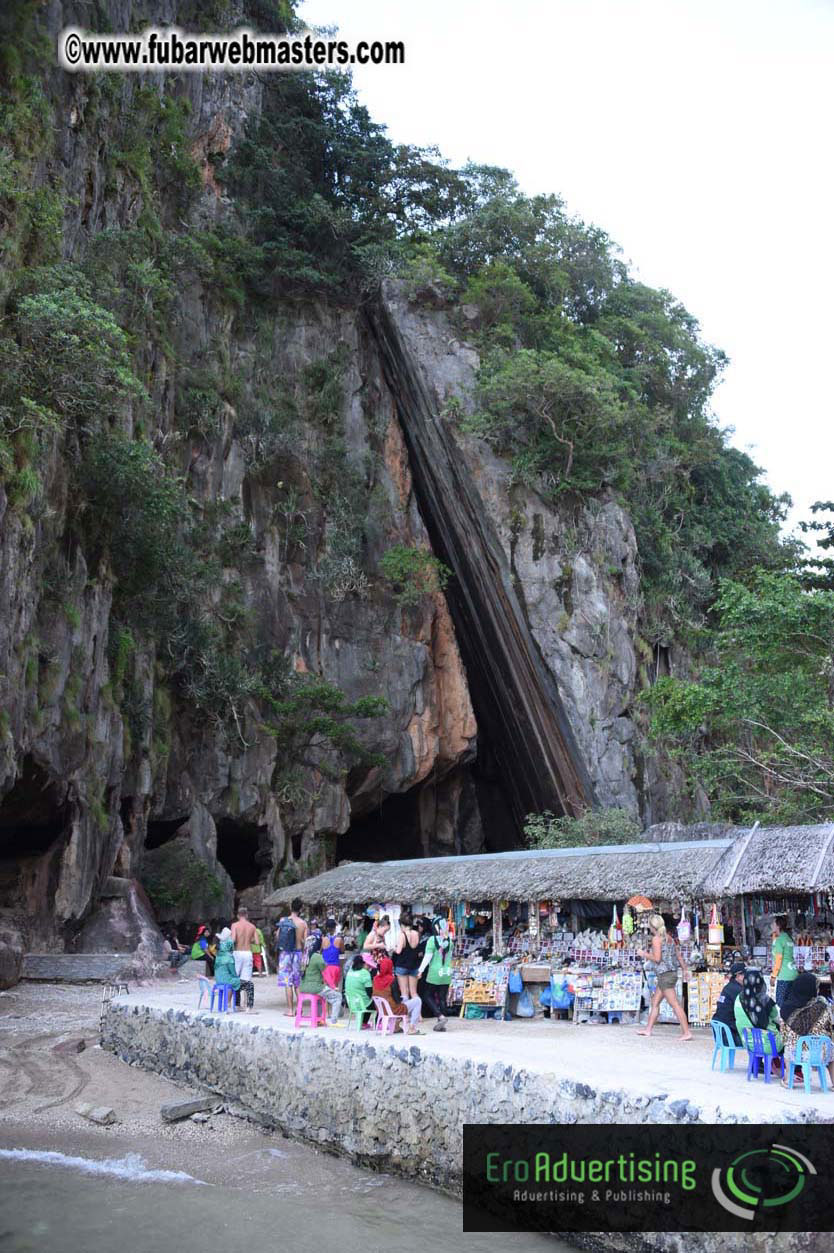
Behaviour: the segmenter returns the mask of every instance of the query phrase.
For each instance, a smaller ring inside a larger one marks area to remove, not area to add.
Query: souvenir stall
[[[453,939],[453,974],[448,996],[449,1011],[468,1018],[532,1016],[539,1008],[564,1012],[570,1006],[575,1023],[635,1022],[652,991],[652,977],[645,979],[642,952],[648,947],[647,917],[654,910],[678,917],[685,958],[692,961],[698,936],[706,927],[706,907],[695,889],[729,847],[731,839],[716,839],[516,852],[379,863],[349,863],[273,894],[266,904],[278,910],[296,895],[317,912],[347,915],[345,932],[348,945],[369,900],[383,902],[382,911],[393,914],[407,904],[415,914],[446,914]]]
[[[724,942],[733,941],[767,976],[772,968],[772,921],[783,916],[794,943],[794,960],[798,970],[814,972],[830,995],[830,976],[834,965],[834,824],[819,824],[802,827],[768,828],[753,827],[718,862],[705,880],[705,889],[716,901],[724,927]]]

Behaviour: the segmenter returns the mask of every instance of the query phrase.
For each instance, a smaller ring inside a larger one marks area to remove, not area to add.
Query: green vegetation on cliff
[[[289,758],[307,759],[311,744],[369,763],[354,724],[379,711],[378,704],[352,704],[335,687],[276,668],[260,651],[242,571],[262,559],[247,521],[194,494],[194,466],[213,441],[234,437],[243,451],[249,484],[277,483],[276,529],[281,564],[305,561],[332,602],[365,595],[377,575],[404,607],[442,586],[446,573],[429,553],[395,544],[373,566],[367,544],[373,475],[348,462],[338,418],[344,407],[344,363],[337,349],[285,379],[244,388],[221,345],[192,355],[177,323],[189,283],[254,345],[268,315],[294,303],[351,307],[375,297],[381,278],[399,276],[414,299],[440,304],[475,339],[482,358],[476,408],[465,425],[511,461],[514,479],[564,507],[618,498],[634,520],[643,577],[640,633],[650,646],[685,642],[697,658],[692,676],[660,680],[650,698],[654,736],[674,749],[723,814],[822,815],[831,800],[830,594],[819,566],[816,593],[793,578],[796,552],[778,538],[787,500],[768,491],[750,457],[732,447],[710,413],[710,397],[726,358],[701,339],[696,321],[673,296],[635,281],[605,233],[572,217],[558,196],[525,196],[507,171],[479,165],[452,170],[435,151],[393,144],[356,99],[344,75],[265,75],[262,107],[227,154],[209,153],[210,174],[232,203],[217,218],[193,212],[206,173],[196,162],[189,95],[175,74],[152,86],[124,76],[94,76],[84,86],[85,127],[100,143],[100,196],[129,188],[136,209],[83,238],[71,264],[60,262],[63,217],[54,107],[43,86],[44,43],[37,31],[37,4],[14,4],[14,30],[0,60],[0,225],[3,229],[0,298],[0,474],[12,511],[28,527],[52,525],[42,489],[51,457],[61,448],[68,506],[66,534],[51,537],[61,551],[83,550],[91,577],[113,586],[114,689],[135,745],[157,715],[143,708],[134,666],[144,644],[155,649],[164,680],[190,713],[245,739],[244,710],[254,706]],[[293,23],[291,5],[251,1],[251,18],[273,30]],[[181,10],[204,28],[225,24],[227,6],[219,2]],[[292,456],[306,438],[304,474]]]

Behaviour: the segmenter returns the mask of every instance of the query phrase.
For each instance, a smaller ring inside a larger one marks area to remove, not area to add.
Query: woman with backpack
[[[418,978],[425,970],[425,982],[422,995],[423,1001],[437,1020],[432,1030],[442,1032],[446,1030],[446,1015],[448,990],[452,974],[452,944],[446,919],[437,915],[428,925],[431,929],[426,941],[423,959],[418,971]]]
[[[649,950],[638,954],[644,959],[645,967],[656,972],[657,982],[653,995],[646,1028],[639,1030],[637,1035],[650,1036],[659,1016],[661,1001],[665,998],[674,1011],[681,1028],[680,1042],[694,1039],[685,1013],[677,997],[676,988],[679,966],[686,978],[687,971],[674,929],[671,935],[667,932],[665,920],[660,914],[652,914],[649,920],[649,927],[652,937]]]

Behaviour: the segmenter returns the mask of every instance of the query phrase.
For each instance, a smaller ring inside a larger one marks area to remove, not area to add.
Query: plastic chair
[[[235,1008],[235,989],[229,985],[216,983],[211,987],[210,1010],[213,1012],[215,1008],[215,997],[217,1000],[217,1006],[218,1012],[234,1012]]]
[[[397,1028],[397,1022],[401,1023],[402,1032],[407,1032],[409,1018],[407,1014],[399,1015],[394,1012],[390,1004],[384,997],[373,996],[373,1002],[377,1010],[375,1031],[384,1034],[394,1033]]]
[[[316,994],[299,990],[297,994],[297,1005],[294,1023],[296,1028],[303,1026],[320,1027],[326,1026],[326,1003],[323,997]]]
[[[770,1082],[771,1072],[771,1061],[775,1058],[780,1064],[781,1078],[785,1077],[785,1062],[784,1057],[778,1053],[774,1034],[770,1031],[766,1032],[770,1045],[770,1053],[764,1049],[764,1030],[756,1028],[745,1028],[741,1034],[748,1053],[748,1063],[747,1080],[758,1077],[759,1063],[761,1063],[766,1085]],[[752,1032],[752,1048],[749,1040],[750,1032]]]
[[[827,1090],[826,1067],[831,1060],[832,1054],[831,1042],[826,1036],[805,1036],[797,1038],[794,1055],[789,1064],[788,1073],[788,1087],[793,1088],[796,1067],[802,1067],[805,1092],[810,1095],[811,1089],[811,1073],[815,1068],[818,1072],[821,1090],[824,1094]]]
[[[197,1008],[200,1009],[203,1003],[204,998],[210,1002],[213,985],[212,981],[204,977],[199,977],[199,995]]]
[[[720,1055],[720,1071],[733,1070],[736,1050],[739,1046],[735,1042],[731,1029],[727,1024],[714,1019],[710,1022],[714,1040],[714,1049],[711,1068],[714,1070],[716,1058]]]
[[[363,1019],[368,1013],[368,1027],[374,1027],[377,1019],[377,1010],[368,1011],[362,996],[347,994],[346,999],[348,1014],[346,1027],[349,1031],[356,1019],[356,1029],[360,1030],[363,1025]]]

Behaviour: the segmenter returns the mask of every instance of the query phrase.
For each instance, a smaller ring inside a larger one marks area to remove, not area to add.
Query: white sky
[[[455,166],[468,159],[510,168],[526,193],[558,192],[571,211],[606,230],[644,281],[671,290],[700,321],[705,339],[723,348],[731,362],[715,395],[714,412],[764,469],[771,487],[794,497],[793,520],[806,516],[813,500],[834,498],[834,432],[831,378],[834,288],[832,134],[834,83],[834,0],[304,0],[297,12],[311,25],[336,25],[348,40],[400,38],[407,44],[405,66],[356,68],[353,81],[363,102],[396,142],[435,144]]]

